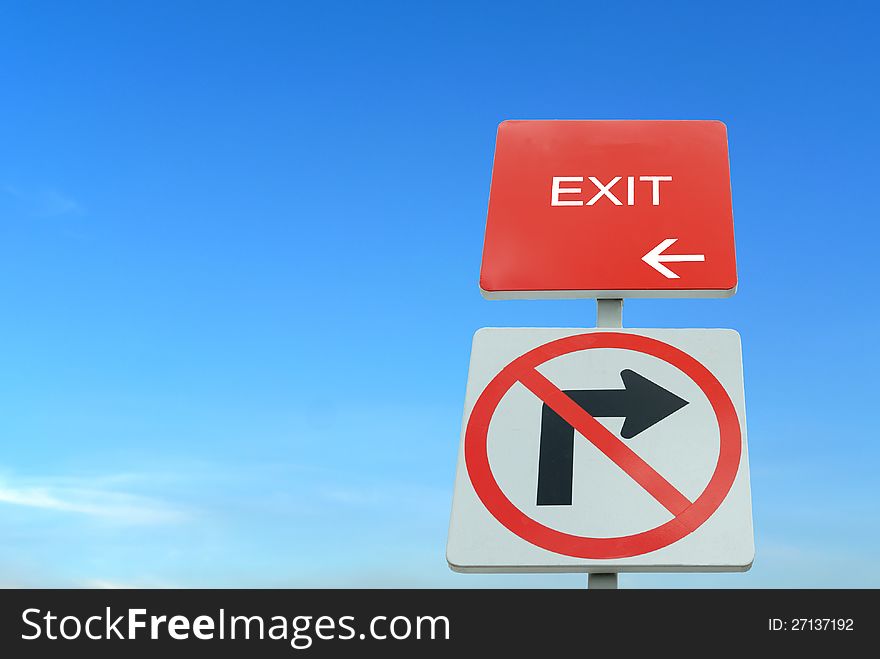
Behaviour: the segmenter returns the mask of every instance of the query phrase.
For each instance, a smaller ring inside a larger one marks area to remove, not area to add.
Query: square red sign
[[[726,126],[718,121],[504,121],[498,129],[480,282],[484,296],[491,298],[594,297],[724,297],[734,294],[737,282]]]

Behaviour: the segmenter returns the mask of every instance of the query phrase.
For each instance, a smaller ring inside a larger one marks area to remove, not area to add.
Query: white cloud
[[[72,215],[80,215],[84,213],[84,209],[80,203],[72,197],[53,188],[23,188],[6,183],[0,185],[0,189],[19,211],[32,216],[44,218]]]
[[[124,589],[130,590],[135,589],[145,589],[159,588],[163,589],[178,588],[179,586],[165,581],[141,580],[128,581],[124,582],[120,581],[98,578],[100,579],[86,579],[76,583],[76,587],[95,589],[117,590]]]
[[[350,487],[323,487],[321,491],[323,498],[331,502],[347,505],[360,506],[372,506],[383,502],[388,497],[384,494],[376,490],[363,489]]]
[[[38,213],[46,217],[51,217],[72,214],[81,214],[83,209],[79,202],[71,197],[53,189],[49,189],[41,192],[38,199],[39,206]]]
[[[64,479],[59,483],[53,479],[28,479],[13,483],[6,479],[0,479],[0,504],[14,505],[89,516],[123,524],[137,525],[175,523],[187,518],[184,512],[158,500],[142,496],[100,487],[101,478],[91,481],[84,479],[75,484],[72,479]]]

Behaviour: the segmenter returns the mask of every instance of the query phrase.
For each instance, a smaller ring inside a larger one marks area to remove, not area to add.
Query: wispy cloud
[[[86,579],[75,583],[77,587],[93,589],[102,589],[113,590],[130,589],[173,588],[180,587],[167,581],[145,580],[121,581],[97,578],[99,579]]]
[[[53,189],[42,190],[38,200],[39,202],[38,212],[47,217],[51,217],[74,214],[79,214],[83,213],[83,208],[79,202],[71,197]]]
[[[32,478],[12,481],[8,478],[0,478],[0,504],[35,508],[94,517],[118,523],[135,525],[172,523],[184,520],[187,516],[184,511],[159,500],[143,496],[101,487],[101,479],[82,479],[77,483],[68,477],[60,481],[53,479],[36,479]]]
[[[73,215],[80,215],[84,213],[84,208],[76,199],[54,188],[24,188],[3,182],[0,187],[3,194],[19,212],[35,217],[46,218]]]
[[[364,507],[379,506],[383,507],[392,504],[397,507],[422,507],[435,504],[438,500],[445,506],[448,493],[446,489],[408,482],[368,482],[340,485],[338,483],[325,481],[316,487],[316,502],[325,502],[333,505],[338,504],[346,506]]]
[[[374,489],[364,489],[349,487],[326,486],[321,489],[321,494],[324,499],[331,502],[345,505],[360,506],[371,506],[379,504],[388,498],[388,494]]]

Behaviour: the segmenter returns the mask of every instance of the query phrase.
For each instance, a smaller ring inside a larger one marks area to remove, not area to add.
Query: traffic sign
[[[719,121],[504,121],[498,130],[479,287],[486,298],[599,297],[724,297],[734,294],[737,282],[726,126]]]
[[[494,328],[479,330],[474,337],[446,558],[453,570],[483,572],[526,571],[616,572],[625,571],[741,571],[750,568],[754,556],[740,341],[736,331],[697,329],[577,329]]]

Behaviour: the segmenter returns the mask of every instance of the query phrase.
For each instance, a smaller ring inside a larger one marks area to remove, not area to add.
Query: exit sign
[[[488,298],[645,297],[725,297],[735,293],[737,282],[726,126],[718,121],[504,121],[498,130],[480,280],[481,291]]]

